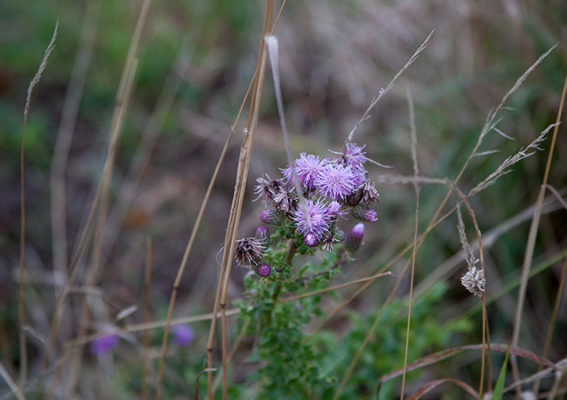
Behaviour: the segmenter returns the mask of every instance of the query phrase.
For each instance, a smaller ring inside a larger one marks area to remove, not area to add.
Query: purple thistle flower
[[[185,324],[181,324],[173,326],[172,331],[175,343],[179,346],[186,346],[190,344],[194,341],[195,337],[195,333],[193,329],[189,325]]]
[[[109,353],[118,343],[118,337],[114,334],[110,334],[103,336],[96,339],[91,343],[91,351],[95,354],[100,356]]]
[[[310,247],[314,247],[318,245],[319,243],[319,242],[315,234],[310,232],[305,235],[304,240],[305,244]]]
[[[376,222],[378,218],[377,219],[377,214],[375,210],[367,208],[361,207],[360,206],[352,209],[352,213],[353,217],[359,220],[366,222]]]
[[[357,186],[357,178],[350,167],[346,167],[337,163],[331,163],[326,166],[321,174],[316,181],[316,186],[324,196],[328,197],[335,200],[344,200]]]
[[[267,263],[263,262],[265,263],[262,263],[256,267],[255,272],[259,275],[263,277],[266,277],[270,275],[271,271],[271,266]]]
[[[267,209],[269,210],[264,210],[260,213],[259,218],[263,223],[268,224],[276,224],[278,220],[278,215],[277,211],[272,209]]]
[[[301,153],[299,158],[294,161],[295,172],[300,183],[306,188],[310,190],[315,188],[317,178],[321,175],[323,169],[327,162],[326,160],[322,160],[319,156],[303,153]],[[288,168],[282,169],[282,173],[286,179],[288,183],[293,182],[293,173],[291,167],[286,167]]]
[[[361,246],[365,228],[362,223],[359,223],[353,227],[350,233],[346,235],[345,242],[345,248],[348,252],[352,253],[358,250]]]
[[[355,143],[347,142],[342,157],[345,163],[350,166],[355,170],[364,170],[364,163],[368,160],[363,150],[365,146],[360,146]]]
[[[327,206],[319,200],[318,201],[306,200],[304,205],[298,207],[293,219],[296,222],[297,230],[306,236],[309,233],[314,234],[317,239],[321,238],[328,229],[329,216],[327,213]]]

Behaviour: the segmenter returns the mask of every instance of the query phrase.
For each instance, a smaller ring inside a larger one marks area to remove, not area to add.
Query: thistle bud
[[[264,262],[264,263],[259,264],[255,269],[255,272],[259,275],[263,277],[267,277],[269,276],[271,272],[271,268],[269,264]]]
[[[376,222],[377,220],[377,214],[375,210],[367,208],[359,207],[357,207],[352,209],[352,213],[353,217],[359,220],[366,222]]]
[[[319,242],[315,234],[311,233],[307,233],[305,236],[304,241],[306,245],[310,247],[314,247],[318,245],[319,243]]]
[[[267,209],[269,210],[265,210],[260,213],[259,218],[263,223],[268,224],[276,224],[278,219],[277,211],[272,209]]]
[[[350,233],[346,235],[345,240],[345,248],[349,253],[353,253],[359,249],[362,243],[364,232],[364,226],[361,222],[353,227]]]

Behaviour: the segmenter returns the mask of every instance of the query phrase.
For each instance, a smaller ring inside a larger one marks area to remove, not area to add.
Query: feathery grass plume
[[[516,154],[505,159],[503,163],[493,172],[486,178],[470,191],[468,197],[471,197],[495,183],[499,178],[511,172],[510,168],[518,162],[535,154],[535,150],[543,150],[538,146],[547,138],[547,134],[559,123],[555,123],[549,125],[546,129],[541,132],[540,135],[527,146],[520,149]]]
[[[468,269],[466,273],[461,278],[461,283],[468,291],[476,296],[481,297],[485,290],[486,280],[484,275],[484,271],[475,265],[480,261],[475,257],[473,249],[468,241],[466,234],[460,206],[457,206],[457,210],[458,222],[457,226],[460,240],[464,253]]]

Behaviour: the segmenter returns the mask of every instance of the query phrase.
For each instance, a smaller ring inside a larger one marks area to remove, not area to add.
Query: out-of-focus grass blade
[[[509,347],[506,353],[505,359],[501,368],[495,388],[492,396],[492,400],[501,400],[502,398],[504,386],[506,378],[506,374],[509,355],[510,354]]]

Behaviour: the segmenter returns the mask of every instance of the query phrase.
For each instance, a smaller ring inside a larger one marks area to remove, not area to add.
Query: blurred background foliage
[[[515,93],[501,113],[498,128],[516,141],[509,141],[492,131],[482,148],[500,152],[475,159],[460,183],[465,193],[554,121],[567,64],[567,6],[563,0],[447,1],[314,0],[287,4],[276,32],[280,45],[280,68],[287,121],[294,151],[326,155],[328,149],[339,150],[347,134],[379,90],[385,86],[430,32],[436,30],[429,45],[359,129],[356,140],[366,144],[369,157],[394,169],[374,168],[370,177],[388,173],[412,175],[407,94],[409,88],[415,105],[420,171],[425,176],[454,179],[475,143],[488,114],[519,77],[547,48],[558,46]],[[130,179],[128,167],[137,156],[142,133],[153,116],[157,120],[159,136],[134,199],[122,220],[110,221],[120,232],[106,244],[104,271],[98,284],[108,298],[106,319],[93,321],[92,329],[109,322],[120,309],[141,302],[145,239],[153,238],[152,319],[163,318],[176,269],[215,164],[255,68],[263,11],[263,1],[199,0],[152,2],[137,56],[139,63],[132,96],[123,126],[111,194],[113,202]],[[117,87],[142,1],[7,0],[0,3],[0,216],[0,356],[14,366],[18,361],[15,309],[19,221],[19,153],[26,89],[38,66],[57,19],[60,23],[56,46],[38,87],[34,91],[26,135],[27,269],[38,278],[26,283],[27,321],[40,336],[46,334],[53,301],[49,185],[49,171],[61,114],[77,51],[82,47],[81,32],[89,17],[98,25],[74,134],[66,176],[69,243],[73,247],[88,210],[105,155]],[[234,182],[242,125],[241,121],[224,164],[181,287],[176,315],[186,316],[210,311]],[[393,185],[381,184],[380,221],[367,229],[366,246],[340,280],[364,276],[379,268],[412,240],[415,199],[411,185]],[[515,166],[513,171],[472,200],[483,234],[509,219],[535,202],[547,156],[543,151]],[[267,172],[273,178],[286,163],[271,83],[267,78],[241,230],[244,235],[254,230],[261,204],[251,202],[254,179]],[[519,275],[529,224],[523,223],[502,235],[487,253],[489,291],[496,290]],[[551,309],[559,272],[558,266],[530,281],[523,346],[538,352]],[[417,255],[416,285],[460,249],[454,215],[430,235]],[[534,265],[567,245],[565,211],[543,216]],[[463,266],[447,276],[448,288],[435,312],[441,321],[455,316],[474,303],[458,282]],[[488,308],[494,340],[506,342],[514,314],[515,290]],[[358,327],[385,297],[392,282],[384,279],[352,304]],[[562,126],[549,180],[558,190],[565,189],[567,137]],[[422,186],[420,225],[426,226],[447,189],[441,186]],[[195,355],[187,362],[198,371],[204,351],[207,323],[194,327],[200,335],[194,345]],[[173,388],[191,387],[183,368],[169,367],[168,383]],[[444,346],[480,341],[479,329],[470,329],[470,336],[443,337]],[[135,358],[127,347],[112,368],[131,367]],[[232,298],[241,296],[244,271],[234,271]],[[565,336],[554,344],[550,359],[567,353]],[[158,100],[168,86],[174,96],[170,107],[160,107]],[[105,390],[126,393],[133,388],[119,382]],[[558,332],[567,330],[565,307],[560,313]],[[40,345],[31,342],[32,356],[40,352]],[[143,314],[139,311],[129,318],[139,322]],[[407,293],[407,282],[399,290],[400,297]],[[472,325],[480,327],[480,314],[476,315]],[[92,375],[93,383],[105,377]]]

